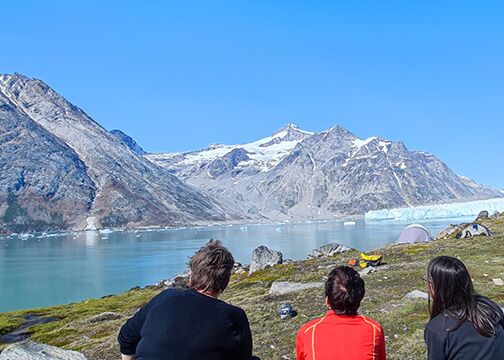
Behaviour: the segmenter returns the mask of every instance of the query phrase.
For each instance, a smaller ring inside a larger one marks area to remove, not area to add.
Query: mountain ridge
[[[286,220],[323,219],[349,215],[361,215],[371,210],[458,201],[464,201],[502,196],[498,191],[478,184],[474,180],[456,175],[448,166],[432,154],[422,151],[410,151],[403,142],[389,140],[375,136],[362,140],[339,124],[318,133],[302,130],[294,124],[288,124],[268,137],[247,144],[231,145],[219,145],[218,152],[211,148],[172,154],[146,154],[148,159],[166,168],[189,183],[241,203],[251,212],[270,218]],[[295,140],[285,139],[287,129],[296,134]],[[263,149],[256,153],[254,147],[258,144],[273,151],[268,152]],[[265,154],[276,161],[265,162]],[[234,161],[229,161],[230,155]]]
[[[80,210],[73,215],[69,210],[54,206],[53,212],[60,214],[70,228],[81,229],[87,225],[81,218],[95,218],[98,226],[116,227],[128,226],[185,225],[208,221],[223,221],[238,217],[238,212],[229,205],[221,204],[217,199],[203,191],[186,184],[167,171],[135,153],[115,136],[110,133],[82,110],[69,102],[42,81],[18,75],[0,75],[0,92],[4,95],[5,103],[23,116],[19,117],[25,122],[32,121],[49,134],[52,143],[62,142],[71,149],[82,163],[87,177],[96,191],[86,200],[92,204],[83,217]],[[0,192],[0,205],[8,204],[8,197],[20,196],[38,186],[28,177],[24,186],[10,193],[6,190],[18,175],[9,171],[2,171],[2,181],[4,185]],[[18,222],[18,227],[22,227],[23,217],[46,222],[51,215],[30,210],[28,200],[17,206],[24,209],[24,215],[20,213],[17,219],[9,219],[11,224]],[[14,154],[12,159],[4,158],[1,164],[2,170],[9,169],[9,164],[23,160]],[[0,120],[7,125],[13,119],[5,114]],[[38,165],[34,162],[25,166],[26,169],[35,171]],[[43,207],[50,203],[49,199],[38,205]],[[27,160],[33,157],[28,151],[24,156]],[[0,147],[8,145],[2,141]],[[8,225],[4,216],[4,226]],[[70,182],[78,180],[71,177]],[[31,144],[25,144],[28,149]]]
[[[42,81],[19,74],[0,76],[0,169],[0,231],[11,230],[79,229],[101,227],[173,226],[244,220],[251,221],[264,220],[279,221],[325,219],[353,215],[362,215],[369,210],[480,199],[504,196],[501,192],[481,185],[471,179],[456,175],[448,166],[433,155],[422,151],[410,151],[401,141],[392,141],[376,136],[362,140],[338,124],[322,132],[307,131],[289,123],[269,136],[250,143],[233,145],[215,144],[204,149],[175,153],[147,153],[129,136],[119,130],[108,131],[97,122]]]

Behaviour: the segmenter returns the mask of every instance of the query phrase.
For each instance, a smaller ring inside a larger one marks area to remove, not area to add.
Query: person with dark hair
[[[386,360],[384,332],[380,324],[357,313],[365,293],[364,281],[354,269],[346,266],[339,266],[330,272],[325,284],[326,305],[329,309],[324,317],[313,320],[305,324],[299,329],[296,339],[296,348],[297,360],[313,360],[317,359],[332,360],[346,359],[359,360]]]
[[[190,260],[190,269],[189,290],[168,289],[156,296],[122,326],[118,339],[123,360],[159,360],[163,359],[206,360],[248,360],[255,359],[252,355],[252,338],[247,316],[243,310],[219,300],[218,296],[225,290],[229,282],[234,262],[232,255],[219,241],[211,240],[208,244],[200,249]]]
[[[502,309],[489,299],[475,293],[469,272],[463,263],[458,259],[446,256],[440,256],[431,260],[427,268],[427,273],[424,278],[427,284],[429,295],[429,302],[430,320],[426,327],[424,335],[428,350],[428,360],[491,360],[504,359],[504,318]]]

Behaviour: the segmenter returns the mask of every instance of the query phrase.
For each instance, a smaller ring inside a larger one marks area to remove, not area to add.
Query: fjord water
[[[395,221],[357,221],[355,225],[346,226],[342,221],[327,222],[286,224],[216,226],[148,231],[87,232],[77,233],[52,234],[48,236],[18,237],[0,238],[0,312],[67,303],[117,293],[136,286],[144,286],[172,276],[185,270],[188,259],[194,252],[211,238],[220,239],[232,252],[237,262],[249,263],[253,249],[262,244],[282,252],[285,259],[304,259],[310,250],[330,242],[337,242],[364,251],[375,249],[394,242],[407,223]],[[422,223],[434,235],[451,223],[458,223],[467,219],[426,220]]]

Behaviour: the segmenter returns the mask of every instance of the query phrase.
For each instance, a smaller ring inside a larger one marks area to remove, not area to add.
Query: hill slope
[[[455,256],[463,260],[470,270],[477,291],[504,305],[504,289],[493,284],[492,278],[501,278],[504,273],[504,216],[484,223],[496,233],[495,237],[485,238],[437,240],[427,244],[391,246],[376,251],[384,256],[385,265],[376,272],[365,275],[366,293],[360,312],[378,321],[383,325],[387,342],[388,358],[394,360],[414,360],[426,358],[423,340],[423,329],[428,319],[427,301],[423,300],[405,300],[404,296],[413,290],[425,291],[422,278],[429,260],[441,254]],[[227,301],[245,309],[251,325],[254,341],[254,353],[264,359],[295,359],[295,335],[298,328],[310,319],[325,313],[323,288],[316,288],[279,296],[269,296],[268,292],[272,282],[277,280],[307,282],[324,280],[331,269],[346,262],[358,253],[348,253],[328,258],[293,262],[257,272],[249,276],[245,274],[234,275],[223,297]],[[23,321],[18,317],[28,314],[62,318],[58,321],[39,325],[29,330],[34,332],[33,338],[38,341],[82,351],[91,359],[110,360],[117,358],[118,346],[116,339],[119,328],[138,308],[160,291],[153,286],[143,289],[135,289],[119,295],[62,306],[0,314],[0,334],[11,331]],[[291,303],[298,314],[294,319],[281,321],[276,311],[285,302]]]

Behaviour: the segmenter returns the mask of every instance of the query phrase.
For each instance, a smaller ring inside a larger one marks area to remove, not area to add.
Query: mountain
[[[134,154],[139,155],[143,155],[147,154],[136,142],[135,140],[120,130],[116,129],[112,130],[108,132],[115,137],[125,146],[131,150]]]
[[[88,175],[86,167],[73,149],[31,119],[22,112],[0,91],[0,215],[0,230],[3,224],[16,231],[26,229],[65,228],[67,222],[79,223],[84,222],[86,213],[90,210],[97,190],[95,184]]]
[[[19,74],[9,75],[0,75],[0,186],[0,227],[5,228],[27,229],[63,228],[82,229],[89,223],[99,222],[104,226],[180,225],[234,219],[237,213],[229,204],[223,205],[212,196],[181,181],[165,169],[154,164],[131,149],[132,141],[124,141],[125,137],[109,133],[82,110],[69,102],[40,80],[29,78]]]
[[[375,137],[362,140],[339,125],[318,133],[303,130],[291,123],[267,137],[251,143],[234,145],[215,144],[201,150],[179,153],[148,154],[130,137],[119,130],[107,131],[79,108],[69,102],[40,80],[15,74],[0,76],[0,231],[11,230],[80,229],[102,225],[108,227],[160,226],[181,225],[243,219],[297,220],[330,218],[345,215],[361,215],[370,210],[501,197],[502,193],[455,174],[448,166],[431,154],[408,150],[403,143]]]
[[[286,219],[328,218],[346,215],[361,215],[368,211],[417,205],[483,199],[503,196],[498,191],[482,186],[467,178],[458,176],[444,163],[429,153],[409,150],[402,142],[390,141],[376,136],[362,140],[340,126],[318,133],[301,130],[297,126],[290,124],[264,139],[252,143],[240,145],[214,145],[201,150],[182,153],[148,154],[147,158],[195,186],[236,202],[250,215],[259,215],[277,220]]]

